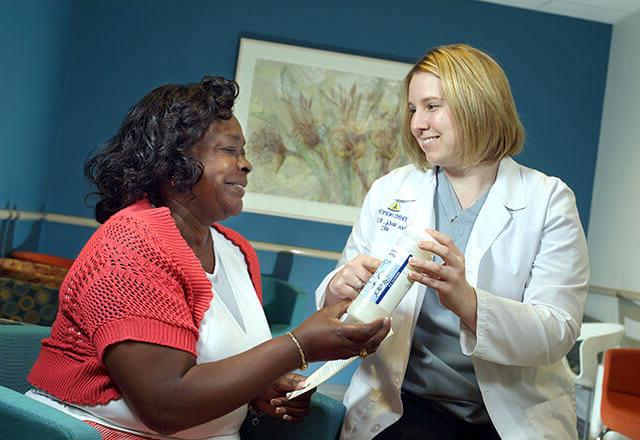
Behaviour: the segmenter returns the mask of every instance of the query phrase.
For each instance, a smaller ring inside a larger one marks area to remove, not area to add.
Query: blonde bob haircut
[[[423,168],[430,168],[423,151],[411,133],[411,113],[408,106],[408,96],[410,81],[415,74],[422,72],[433,74],[441,80],[445,99],[449,105],[460,142],[457,154],[464,168],[484,163],[496,162],[505,157],[515,155],[522,149],[525,133],[517,112],[507,77],[501,67],[487,54],[463,43],[438,47],[429,51],[410,71],[404,79],[403,86],[405,106],[404,111],[403,144],[407,154],[414,163]]]

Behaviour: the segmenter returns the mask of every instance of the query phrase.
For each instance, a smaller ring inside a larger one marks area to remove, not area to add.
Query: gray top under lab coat
[[[477,423],[488,423],[489,419],[482,398],[470,357],[462,353],[459,342],[460,334],[460,318],[441,304],[435,291],[427,287],[415,331],[408,366],[403,386],[403,390],[417,396],[434,401],[450,412],[468,422]],[[471,207],[463,210],[442,168],[438,168],[437,185],[434,207],[436,215],[436,229],[452,238],[459,249],[464,253],[473,226],[488,193],[483,194]],[[443,262],[436,255],[435,262]]]

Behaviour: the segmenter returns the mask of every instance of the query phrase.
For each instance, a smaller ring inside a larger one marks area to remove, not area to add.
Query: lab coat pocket
[[[577,439],[576,420],[576,416],[575,411],[571,397],[566,394],[561,397],[546,401],[528,408],[524,411],[527,417],[539,434],[540,439]]]

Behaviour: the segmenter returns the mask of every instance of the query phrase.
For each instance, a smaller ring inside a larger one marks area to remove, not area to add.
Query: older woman
[[[520,151],[524,137],[507,78],[497,63],[485,53],[463,44],[434,48],[410,70],[405,80],[405,144],[414,164],[397,169],[376,181],[367,196],[336,271],[328,275],[317,291],[318,306],[328,305],[356,295],[378,263],[378,259],[407,225],[424,228],[437,242],[423,241],[420,246],[438,256],[432,262],[416,257],[409,262],[415,284],[393,315],[393,332],[375,356],[368,357],[355,374],[345,397],[348,410],[341,437],[350,439],[389,438],[439,438],[573,439],[577,436],[573,385],[560,363],[579,335],[589,273],[586,244],[572,191],[561,180],[520,165],[510,157]],[[381,228],[378,221],[391,207],[407,218],[394,228]]]
[[[96,218],[104,223],[87,242],[61,287],[59,312],[50,337],[43,342],[42,351],[28,379],[35,388],[28,395],[92,424],[106,437],[195,438],[237,438],[249,402],[272,415],[296,422],[308,413],[309,398],[288,402],[283,393],[300,387],[300,376],[284,374],[312,361],[351,357],[365,348],[372,352],[389,330],[388,320],[365,325],[342,325],[339,320],[348,302],[315,314],[291,333],[272,340],[260,302],[260,273],[256,254],[241,235],[215,223],[240,213],[251,165],[245,156],[243,131],[231,110],[238,92],[237,83],[216,77],[205,77],[199,84],[166,85],[153,90],[132,108],[118,132],[87,165],[87,174],[97,188]]]

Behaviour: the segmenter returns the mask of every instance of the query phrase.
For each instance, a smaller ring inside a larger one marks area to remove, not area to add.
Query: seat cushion
[[[58,305],[58,289],[38,284],[33,284],[25,281],[21,281],[10,278],[0,277],[0,318],[21,322],[46,326],[51,326],[56,317]]]
[[[611,391],[605,391],[602,398],[601,407],[602,421],[608,428],[632,438],[640,438],[640,396]]]

